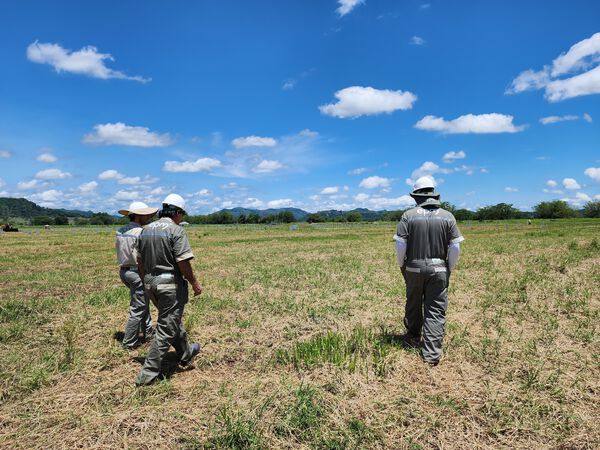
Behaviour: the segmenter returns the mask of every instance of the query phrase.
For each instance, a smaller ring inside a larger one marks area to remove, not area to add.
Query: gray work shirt
[[[116,234],[116,245],[115,243],[118,264],[123,267],[136,267],[137,265],[136,242],[142,230],[142,226],[133,221],[119,228]]]
[[[171,272],[180,273],[177,263],[194,257],[186,232],[182,227],[174,223],[172,219],[164,217],[144,227],[138,239],[137,246],[138,255],[143,259],[144,271],[147,274],[159,274],[167,272]]]
[[[438,207],[425,207],[418,206],[405,212],[397,226],[397,230],[394,239],[407,242],[406,261],[432,259],[446,260],[449,245],[464,240],[457,226],[455,218],[450,212]]]

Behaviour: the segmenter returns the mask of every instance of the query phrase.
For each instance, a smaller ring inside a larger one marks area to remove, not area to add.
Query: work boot
[[[407,333],[401,336],[401,344],[403,348],[409,349],[418,348],[420,345],[420,337],[418,336],[411,335]]]
[[[191,364],[195,358],[199,353],[201,349],[201,347],[199,343],[195,342],[191,344],[191,355],[189,359],[187,360],[181,360],[180,363],[181,366],[184,367],[191,365]]]

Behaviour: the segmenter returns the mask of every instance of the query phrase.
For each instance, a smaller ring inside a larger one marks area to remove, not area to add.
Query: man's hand
[[[202,292],[202,288],[199,282],[196,281],[195,283],[192,283],[192,287],[194,294],[194,296],[199,296]]]

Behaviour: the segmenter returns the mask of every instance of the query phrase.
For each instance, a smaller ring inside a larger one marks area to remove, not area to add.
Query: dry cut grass
[[[415,351],[401,348],[404,285],[394,260],[392,237],[394,225],[312,228],[195,227],[187,229],[196,254],[195,265],[206,291],[188,304],[185,320],[190,335],[205,346],[194,370],[176,371],[169,380],[142,389],[132,385],[148,346],[128,354],[113,336],[125,326],[129,294],[119,281],[113,254],[113,233],[85,231],[2,235],[0,243],[0,448],[408,448],[598,448],[600,444],[600,221],[571,221],[540,224],[471,224],[462,226],[466,239],[459,267],[452,277],[444,360],[436,369],[424,365]]]

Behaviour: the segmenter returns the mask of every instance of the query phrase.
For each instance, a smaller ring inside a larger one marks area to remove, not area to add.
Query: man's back
[[[454,216],[448,211],[438,207],[424,207],[418,206],[405,212],[402,217],[397,227],[397,236],[407,242],[406,259],[409,261],[414,260],[437,259],[446,260],[449,244],[461,238]]]
[[[169,272],[179,273],[178,262],[194,257],[185,230],[176,224],[170,218],[164,217],[144,227],[139,239],[138,248],[139,254],[143,261],[144,265],[144,270],[146,274]]]

